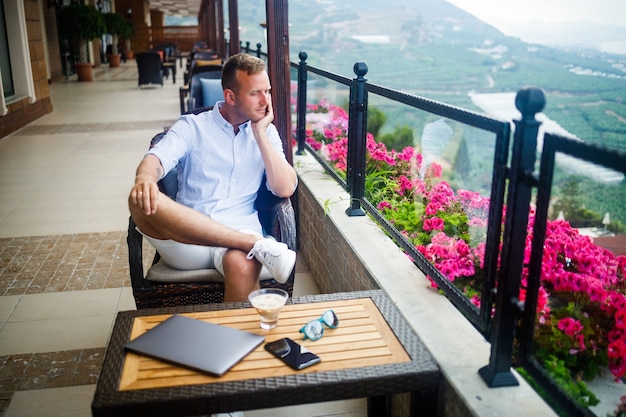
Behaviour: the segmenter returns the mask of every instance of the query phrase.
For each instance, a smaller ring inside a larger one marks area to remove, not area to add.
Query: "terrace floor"
[[[135,308],[128,274],[125,235],[128,217],[126,198],[134,177],[134,172],[152,136],[175,121],[179,113],[178,89],[182,84],[182,69],[178,69],[176,85],[168,78],[163,86],[137,88],[136,62],[130,61],[119,68],[95,68],[95,82],[77,83],[74,78],[49,85],[54,112],[0,141],[0,320],[0,417],[35,416],[91,417],[90,405],[116,312]],[[354,400],[277,409],[245,412],[246,417],[280,416],[365,416],[366,400]],[[304,263],[297,262],[295,296],[318,292]]]

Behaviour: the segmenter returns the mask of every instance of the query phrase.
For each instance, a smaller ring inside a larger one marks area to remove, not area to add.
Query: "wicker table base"
[[[440,371],[420,340],[381,290],[313,296],[291,299],[283,311],[277,328],[270,331],[258,329],[258,317],[247,303],[218,304],[133,311],[119,313],[111,337],[92,405],[93,416],[194,416],[234,410],[245,410],[368,397],[369,416],[387,416],[387,396],[397,393],[412,393],[412,415],[435,416]],[[322,358],[322,363],[302,371],[294,371],[270,356],[261,346],[220,379],[124,352],[123,344],[175,313],[264,334],[267,342],[286,336],[301,342],[300,326],[327,308],[334,308],[340,319],[340,326],[333,330],[326,329],[324,337],[320,341],[303,343]]]

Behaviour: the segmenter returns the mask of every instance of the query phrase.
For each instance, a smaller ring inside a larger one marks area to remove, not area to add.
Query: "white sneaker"
[[[295,265],[296,257],[296,253],[288,248],[286,244],[274,240],[274,239],[267,238],[257,241],[254,245],[253,249],[246,255],[248,259],[256,258],[262,265],[264,265],[275,280],[280,283],[284,283],[288,280]]]
[[[221,413],[216,414],[212,414],[212,416],[210,417],[244,417],[244,413],[241,411],[237,412]]]

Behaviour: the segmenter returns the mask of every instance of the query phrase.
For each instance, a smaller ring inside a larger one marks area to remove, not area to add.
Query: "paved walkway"
[[[116,313],[121,310],[135,309],[128,273],[125,237],[128,218],[126,198],[134,177],[134,172],[152,136],[175,121],[179,114],[178,90],[182,82],[182,69],[177,76],[177,83],[165,79],[165,86],[137,88],[136,62],[131,61],[119,68],[97,68],[95,82],[79,83],[72,79],[50,85],[54,112],[0,141],[0,298],[0,417],[36,416],[82,417],[91,416],[90,406],[106,346]],[[245,417],[284,416],[364,415],[365,400],[357,400],[309,406],[247,412]],[[316,293],[317,289],[311,280],[306,265],[297,264],[295,295]],[[153,252],[148,250],[145,257],[147,262]]]

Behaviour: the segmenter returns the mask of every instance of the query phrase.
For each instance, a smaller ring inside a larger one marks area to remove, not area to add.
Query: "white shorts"
[[[224,275],[222,260],[228,248],[206,246],[182,243],[177,241],[156,239],[144,234],[137,228],[137,229],[156,249],[165,263],[172,268],[182,270],[215,269]],[[242,230],[243,233],[255,234],[261,236],[256,232],[249,230]]]

